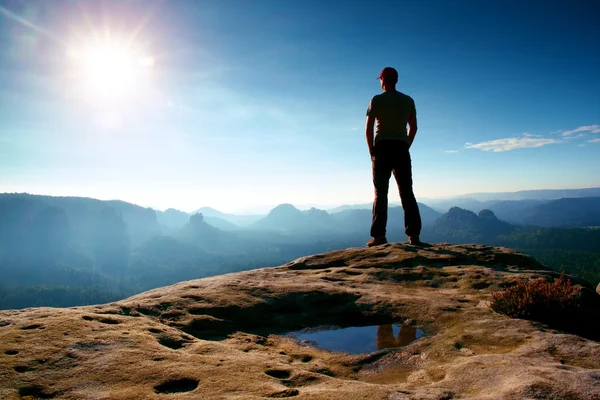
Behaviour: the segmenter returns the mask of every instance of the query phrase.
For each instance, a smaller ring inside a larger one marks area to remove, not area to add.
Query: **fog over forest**
[[[239,271],[281,265],[303,256],[352,247],[362,247],[369,238],[371,211],[368,204],[338,207],[331,210],[310,209],[300,210],[290,204],[281,204],[265,215],[236,215],[222,213],[213,208],[205,207],[191,214],[172,209],[162,211],[145,208],[121,201],[103,201],[87,198],[42,196],[23,194],[0,194],[0,272],[3,278],[0,284],[0,309],[39,306],[69,306],[109,302],[151,289],[182,281]],[[600,197],[544,198],[539,199],[501,200],[458,198],[419,204],[424,227],[421,238],[424,242],[472,243],[511,247],[530,254],[552,269],[581,277],[596,286],[600,279]],[[387,237],[389,241],[405,241],[402,207],[390,206]]]

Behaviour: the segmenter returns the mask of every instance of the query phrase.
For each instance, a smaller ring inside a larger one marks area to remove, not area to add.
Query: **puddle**
[[[341,328],[337,327],[322,327],[306,329],[286,334],[296,339],[303,345],[307,345],[316,347],[335,352],[344,352],[354,354],[369,353],[388,348],[402,347],[421,337],[424,333],[421,329],[410,326],[398,324],[389,324],[385,325],[374,325],[370,326]]]

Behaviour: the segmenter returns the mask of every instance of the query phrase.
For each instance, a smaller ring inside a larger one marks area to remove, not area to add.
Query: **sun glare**
[[[153,57],[144,55],[136,49],[124,44],[108,42],[88,44],[77,49],[71,49],[67,54],[74,62],[79,88],[87,101],[114,102],[129,100],[138,95],[144,84],[148,83],[149,74],[154,64]]]

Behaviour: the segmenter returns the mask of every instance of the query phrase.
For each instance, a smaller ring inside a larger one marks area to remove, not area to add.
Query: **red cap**
[[[394,68],[390,67],[385,67],[381,72],[378,78],[376,79],[381,79],[385,81],[396,81],[397,83],[398,77],[398,73]]]

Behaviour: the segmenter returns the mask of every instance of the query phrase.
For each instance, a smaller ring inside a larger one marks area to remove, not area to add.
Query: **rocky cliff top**
[[[63,309],[41,308],[0,312],[0,399],[38,398],[75,399],[199,399],[257,399],[294,397],[300,399],[516,399],[527,398],[600,399],[600,343],[571,334],[555,331],[535,322],[508,318],[489,309],[490,294],[519,280],[556,276],[531,258],[511,250],[474,245],[460,246],[437,245],[425,249],[395,243],[368,249],[350,249],[302,258],[283,266],[190,281],[146,292],[116,303]],[[424,335],[410,343],[365,354],[351,354],[327,351],[290,338],[284,333],[305,328],[377,325],[381,327],[402,323],[402,329],[421,329]]]

